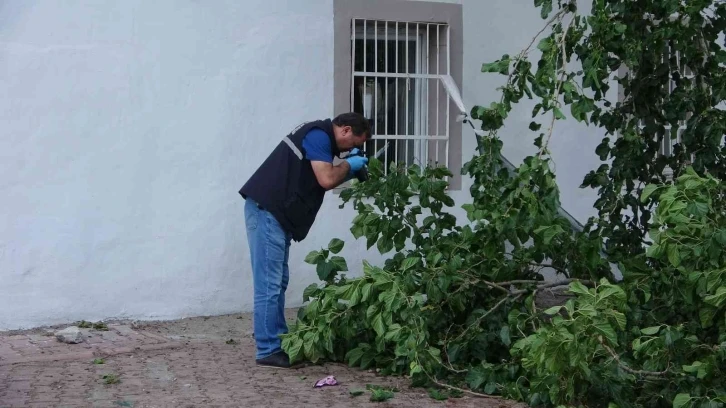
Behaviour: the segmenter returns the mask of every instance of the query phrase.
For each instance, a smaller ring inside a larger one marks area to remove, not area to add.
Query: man
[[[338,165],[333,165],[333,158],[352,149],[361,147],[371,137],[370,124],[366,118],[356,113],[345,113],[334,118],[309,122],[301,125],[281,141],[239,192],[245,199],[245,219],[253,272],[254,300],[254,334],[257,347],[256,361],[259,365],[285,368],[290,367],[289,357],[282,349],[280,335],[288,332],[284,315],[285,293],[289,278],[288,259],[291,240],[300,241],[306,237],[322,204],[325,192],[352,178],[369,160],[365,157],[349,155]]]

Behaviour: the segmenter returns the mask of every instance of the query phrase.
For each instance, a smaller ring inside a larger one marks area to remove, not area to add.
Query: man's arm
[[[318,182],[325,190],[330,190],[340,185],[349,179],[350,166],[348,162],[344,160],[340,164],[336,166],[331,163],[322,161],[315,161],[311,161],[312,167]]]
[[[326,190],[331,190],[349,179],[351,171],[350,163],[344,161],[337,166],[333,165],[333,156],[330,137],[320,129],[312,129],[305,137],[303,141],[303,147],[306,152],[306,158],[310,161],[318,183]]]

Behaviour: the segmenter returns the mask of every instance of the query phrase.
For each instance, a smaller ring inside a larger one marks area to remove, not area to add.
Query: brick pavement
[[[254,342],[250,335],[250,318],[245,315],[187,319],[173,322],[149,323],[138,326],[128,323],[109,324],[107,333],[87,329],[85,340],[82,344],[64,344],[38,330],[18,333],[0,334],[0,407],[286,407],[433,407],[511,407],[510,403],[468,397],[439,402],[428,397],[425,390],[410,388],[405,378],[378,377],[373,373],[335,364],[309,366],[295,370],[278,370],[254,366]],[[365,388],[365,384],[394,385],[400,390],[394,398],[384,403],[370,403],[368,394],[353,398],[348,392],[354,388]],[[319,388],[312,387],[315,380],[331,374],[340,382],[339,386]],[[102,377],[109,374],[116,375],[120,382],[107,384]],[[93,364],[95,358],[104,358],[104,364]]]

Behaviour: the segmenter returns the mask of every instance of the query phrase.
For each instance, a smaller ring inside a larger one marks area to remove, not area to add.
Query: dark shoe
[[[270,367],[275,368],[290,368],[291,366],[288,355],[283,351],[279,351],[261,359],[256,360],[256,364],[260,366]]]

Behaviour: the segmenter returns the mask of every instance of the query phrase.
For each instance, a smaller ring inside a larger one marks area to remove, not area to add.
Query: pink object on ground
[[[322,387],[328,385],[333,386],[338,384],[337,380],[332,376],[328,376],[324,378],[316,382],[317,383],[313,386],[316,387]]]

